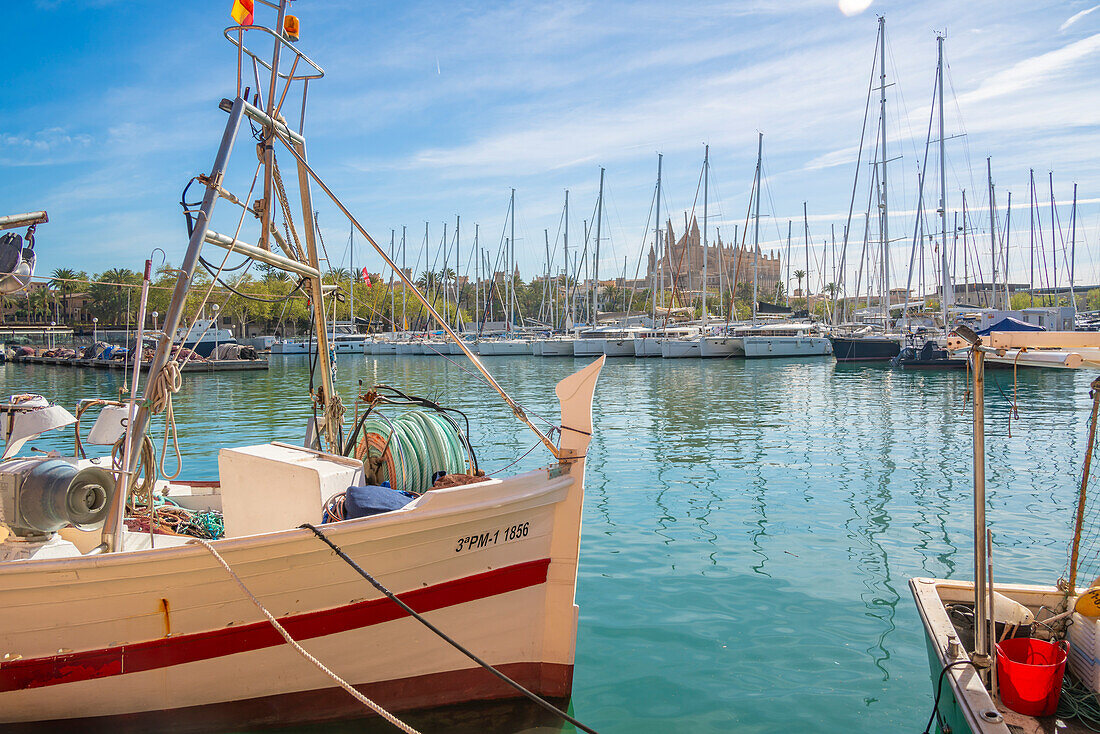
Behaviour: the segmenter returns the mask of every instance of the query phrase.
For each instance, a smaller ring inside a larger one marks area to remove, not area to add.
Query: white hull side
[[[657,337],[639,337],[634,339],[634,353],[636,357],[647,358],[661,357],[661,339]]]
[[[529,343],[523,340],[490,340],[480,342],[480,354],[483,356],[510,356],[531,355],[531,348]]]
[[[574,356],[574,340],[570,339],[547,339],[533,342],[531,346],[532,354],[536,356],[549,357],[570,357]]]
[[[706,358],[719,358],[739,356],[744,356],[744,349],[740,338],[725,336],[710,336],[702,339],[700,343],[700,356]]]
[[[574,356],[579,357],[596,357],[604,354],[603,347],[603,340],[592,338],[587,339],[577,339],[574,343]]]
[[[633,338],[625,339],[600,339],[592,340],[600,343],[600,353],[610,357],[631,357],[635,356]]]
[[[672,339],[664,340],[661,345],[661,356],[666,359],[681,358],[691,358],[700,357],[700,340],[698,338],[690,340]]]
[[[747,336],[742,338],[744,354],[746,358],[797,357],[804,356],[820,356],[832,354],[831,344],[826,337],[766,336]]]
[[[332,683],[285,645],[273,640],[257,647],[249,624],[267,628],[256,610],[204,548],[189,546],[55,561],[9,562],[0,568],[0,648],[21,655],[24,667],[0,666],[0,723],[106,716],[219,704],[322,688]],[[442,607],[427,616],[493,663],[543,662],[573,665],[575,556],[551,557],[556,533],[579,534],[580,475],[550,479],[544,470],[506,480],[427,494],[412,509],[322,527],[331,539],[386,585],[399,593],[452,586],[454,582],[548,562],[545,579],[510,590],[507,583],[489,595]],[[411,619],[355,625],[354,605],[388,603],[307,531],[293,530],[216,542],[220,552],[260,600],[302,638],[306,648],[356,686],[467,668],[470,663]],[[470,550],[461,540],[526,524],[527,536]],[[35,668],[36,661],[56,660],[59,650],[72,651],[71,668],[80,669],[81,653],[101,651],[84,670],[58,680],[54,672],[66,660]],[[350,613],[354,627],[327,635],[308,615],[338,619]],[[11,677],[31,675],[36,687],[12,687]],[[143,647],[159,645],[169,652],[141,653]],[[118,659],[119,671],[102,661]],[[565,545],[576,548],[577,536]]]

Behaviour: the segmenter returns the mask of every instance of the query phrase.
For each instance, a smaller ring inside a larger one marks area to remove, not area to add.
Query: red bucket
[[[1057,644],[1032,638],[1016,638],[997,643],[997,678],[1001,700],[1007,707],[1021,714],[1033,716],[1046,716],[1054,714],[1058,706],[1067,656],[1066,649]]]

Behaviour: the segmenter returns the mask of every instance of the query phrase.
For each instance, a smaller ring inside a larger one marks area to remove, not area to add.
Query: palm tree
[[[805,300],[806,294],[802,290],[801,281],[806,275],[806,271],[799,269],[794,271],[794,274],[798,282],[798,288],[800,293]]]

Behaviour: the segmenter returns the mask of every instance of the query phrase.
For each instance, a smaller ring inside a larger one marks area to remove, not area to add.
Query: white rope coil
[[[290,646],[355,698],[395,727],[409,734],[420,734],[417,730],[402,721],[378,704],[361,693],[350,684],[328,668],[293,639],[285,629],[252,593],[228,564],[209,542],[203,539],[194,540],[205,547],[270,623]]]

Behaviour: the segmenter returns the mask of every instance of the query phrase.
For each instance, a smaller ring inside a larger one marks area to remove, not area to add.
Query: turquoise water
[[[597,388],[577,598],[581,610],[573,702],[574,714],[601,732],[879,732],[923,729],[932,703],[922,632],[906,583],[914,575],[971,577],[971,428],[965,371],[904,372],[838,365],[830,358],[785,361],[609,360]],[[989,500],[997,580],[1050,583],[1062,573],[1086,437],[1089,372],[1021,371],[1018,421],[1008,428],[1012,371],[991,372],[986,396]],[[269,372],[190,375],[176,408],[189,478],[215,478],[217,445],[301,439],[308,410],[306,359],[275,357]],[[357,382],[391,384],[469,412],[482,466],[491,472],[518,459],[536,441],[457,357],[339,357],[338,382],[348,394]],[[0,365],[4,393],[34,389],[70,406],[77,398],[117,392],[120,374],[44,366]],[[554,417],[553,383],[584,365],[584,361],[502,357],[485,360],[502,384],[535,415]],[[546,721],[519,704],[455,708],[442,718],[417,720],[429,731],[530,731]],[[537,448],[508,472],[545,465],[548,454]]]

